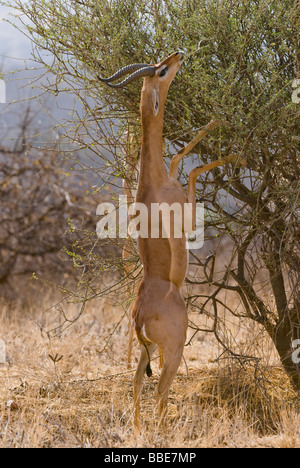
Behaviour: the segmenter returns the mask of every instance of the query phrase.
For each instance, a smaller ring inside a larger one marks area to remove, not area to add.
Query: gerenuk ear
[[[151,103],[154,115],[155,116],[157,116],[159,109],[159,95],[157,90],[155,89],[153,89],[151,93],[150,100],[151,98]]]

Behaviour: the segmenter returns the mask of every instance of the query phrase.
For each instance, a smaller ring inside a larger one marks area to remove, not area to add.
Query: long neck
[[[152,109],[149,105],[149,97],[146,90],[143,89],[142,93],[141,106],[142,136],[140,167],[140,180],[145,184],[149,184],[153,183],[158,184],[166,179],[167,175],[163,159],[163,130],[164,110],[165,102],[160,102],[160,106],[158,114],[155,117]]]

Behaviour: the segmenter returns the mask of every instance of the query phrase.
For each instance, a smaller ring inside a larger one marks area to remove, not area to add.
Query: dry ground
[[[154,390],[159,374],[156,360],[153,365],[154,375],[151,379],[146,378],[142,398],[143,433],[139,437],[134,434],[132,428],[132,406],[133,402],[132,381],[134,371],[126,368],[127,338],[127,319],[119,321],[124,311],[107,303],[91,303],[83,317],[60,335],[51,339],[37,327],[36,320],[48,329],[58,324],[60,315],[51,310],[41,315],[52,298],[44,296],[40,304],[12,305],[0,300],[0,338],[6,342],[7,363],[0,365],[0,447],[247,447],[300,447],[300,421],[298,397],[294,394],[284,373],[278,364],[270,344],[260,331],[254,332],[251,326],[232,324],[232,334],[235,339],[239,338],[241,348],[248,352],[258,343],[257,352],[264,348],[264,359],[259,362],[251,361],[242,365],[231,360],[214,360],[221,352],[211,334],[199,333],[193,342],[185,351],[185,358],[172,387],[169,402],[169,416],[167,432],[163,433],[158,427],[154,401]],[[138,348],[135,342],[134,361],[138,358]]]

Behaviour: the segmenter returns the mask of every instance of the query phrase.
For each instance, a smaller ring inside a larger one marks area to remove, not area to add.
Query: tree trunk
[[[282,364],[290,380],[293,387],[296,391],[300,391],[300,361],[300,353],[293,353],[300,347],[299,343],[295,349],[292,345],[293,341],[300,338],[300,321],[294,322],[295,317],[294,310],[290,313],[286,313],[286,316],[282,320],[278,322],[271,337],[279,355]]]
[[[300,363],[296,362],[300,359],[295,359],[293,341],[300,338],[300,303],[295,299],[294,308],[289,307],[286,291],[285,282],[282,270],[282,264],[280,256],[281,242],[280,244],[276,235],[273,239],[273,254],[268,258],[267,267],[269,270],[271,283],[276,305],[278,316],[277,323],[271,336],[279,355],[283,366],[295,390],[300,391]]]

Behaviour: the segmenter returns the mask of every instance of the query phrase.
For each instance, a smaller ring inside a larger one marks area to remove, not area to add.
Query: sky
[[[5,69],[14,69],[22,66],[21,60],[30,58],[31,46],[31,41],[27,38],[13,26],[6,21],[8,20],[18,23],[17,18],[12,17],[10,13],[12,13],[8,7],[4,6],[0,6],[0,55],[1,65],[5,67]]]
[[[70,119],[68,111],[74,107],[74,96],[61,92],[57,97],[45,95],[41,98],[28,101],[27,97],[40,95],[39,85],[43,80],[36,79],[42,75],[40,66],[31,61],[31,54],[32,48],[30,40],[7,21],[20,24],[17,18],[11,16],[12,10],[0,5],[0,121],[0,141],[10,148],[19,136],[20,123],[25,110],[29,102],[33,117],[32,124],[32,129],[27,132],[32,144],[38,148],[55,141],[64,130],[62,124],[62,129],[54,130],[55,125]],[[2,100],[3,90],[1,78],[4,78],[5,86],[5,104]],[[28,69],[26,69],[26,60]],[[34,70],[37,66],[38,70]]]
[[[18,18],[14,18],[11,14],[12,10],[8,7],[0,5],[0,71],[5,82],[6,88],[6,103],[8,104],[28,96],[29,89],[24,88],[25,81],[24,80],[24,72],[20,74],[12,74],[17,70],[24,70],[25,66],[25,60],[31,59],[31,41],[27,38],[11,24],[7,21],[9,20],[17,24],[19,23]],[[4,106],[0,103],[0,109]],[[30,61],[27,65],[30,66]]]
[[[33,70],[38,66],[31,59],[31,54],[32,48],[30,39],[23,34],[11,24],[7,20],[19,25],[19,27],[23,27],[17,17],[12,16],[12,12],[15,16],[15,11],[6,6],[0,6],[0,72],[5,83],[5,104],[2,99],[3,93],[3,82],[0,82],[0,137],[4,133],[10,135],[14,132],[13,128],[16,120],[16,115],[21,116],[26,103],[22,105],[22,101],[30,96],[35,96],[41,93],[37,88],[32,89],[32,84],[37,85],[40,83],[35,79],[41,75],[41,70]],[[31,105],[34,109],[36,113],[35,124],[48,128],[47,109],[51,108],[51,116],[60,120],[64,118],[66,111],[61,109],[67,107],[72,98],[68,100],[66,96],[61,96],[57,99],[35,100]]]

